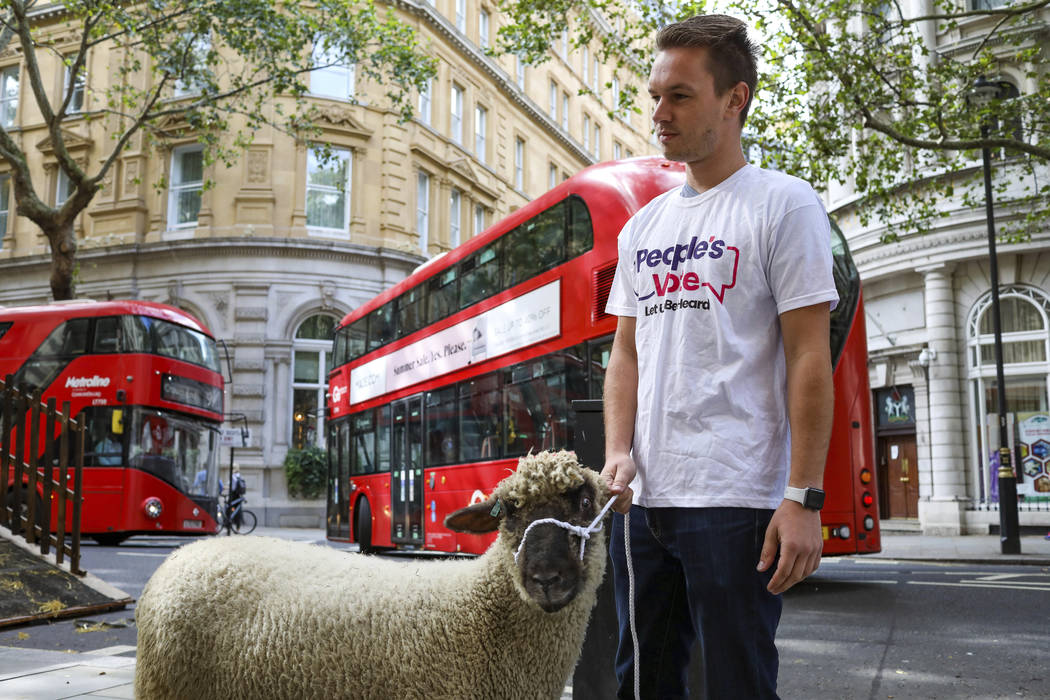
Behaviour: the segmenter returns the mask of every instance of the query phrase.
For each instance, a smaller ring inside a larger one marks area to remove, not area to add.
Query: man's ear
[[[729,89],[729,98],[726,109],[726,116],[738,119],[741,112],[748,103],[751,94],[748,86],[745,82],[741,81]]]
[[[476,534],[483,534],[493,532],[498,529],[500,518],[504,515],[502,503],[493,497],[487,500],[458,510],[446,516],[444,522],[445,526],[453,531]]]

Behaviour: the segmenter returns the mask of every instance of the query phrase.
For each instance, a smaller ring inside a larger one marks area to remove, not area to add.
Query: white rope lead
[[[629,592],[629,625],[633,646],[633,664],[634,696],[635,700],[641,700],[640,691],[639,655],[640,651],[636,626],[635,609],[635,585],[630,543],[630,515],[629,510],[624,516],[624,526],[625,556],[628,576]]]
[[[542,524],[553,524],[568,530],[581,538],[580,547],[580,558],[582,562],[585,551],[585,546],[592,533],[599,532],[602,528],[601,521],[616,499],[610,498],[600,512],[587,527],[578,526],[555,518],[543,518],[530,523],[523,534],[522,539],[513,558],[517,565],[520,552],[524,546],[527,536],[533,527]]]

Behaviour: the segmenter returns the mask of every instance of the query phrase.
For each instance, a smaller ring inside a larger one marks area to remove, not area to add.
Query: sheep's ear
[[[444,523],[446,527],[454,531],[459,532],[478,534],[493,532],[498,529],[499,521],[503,514],[503,504],[495,498],[491,498],[483,502],[474,504],[456,511],[446,516]]]

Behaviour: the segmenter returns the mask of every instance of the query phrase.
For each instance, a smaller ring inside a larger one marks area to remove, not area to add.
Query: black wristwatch
[[[825,492],[821,489],[810,487],[804,488],[800,488],[788,486],[785,491],[784,498],[799,503],[808,509],[819,511],[823,507],[825,499]]]

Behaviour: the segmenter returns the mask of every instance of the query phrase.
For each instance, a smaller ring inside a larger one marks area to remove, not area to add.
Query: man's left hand
[[[794,501],[784,500],[774,513],[767,529],[757,569],[763,572],[773,563],[779,545],[780,553],[778,565],[767,587],[772,594],[781,594],[816,571],[819,566],[823,547],[820,512],[809,509]]]

